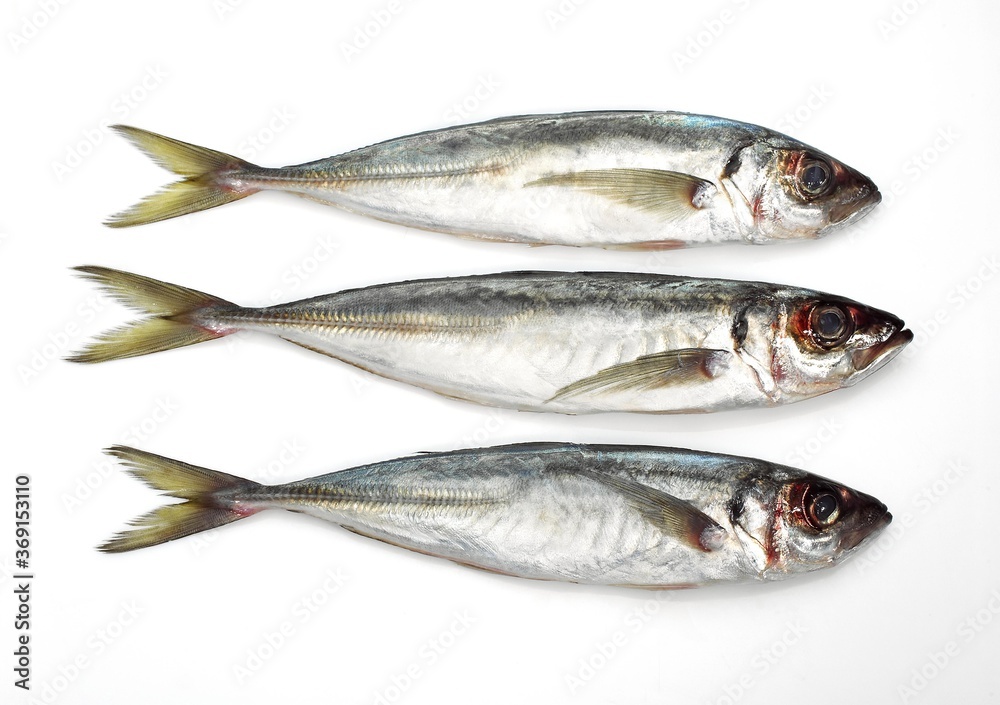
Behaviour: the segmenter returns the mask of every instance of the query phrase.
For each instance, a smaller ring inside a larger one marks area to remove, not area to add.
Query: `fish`
[[[898,317],[848,299],[800,288],[765,283],[618,272],[517,272],[407,281],[361,288],[263,308],[247,308],[199,291],[123,271],[85,265],[75,269],[121,303],[148,314],[129,325],[106,332],[67,359],[74,362],[93,363],[148,354],[220,338],[240,331],[265,332],[381,376],[482,405],[530,411],[576,414],[603,412],[681,413],[788,404],[856,384],[884,366],[914,338]]]
[[[294,482],[270,486],[124,446],[107,449],[134,477],[182,502],[165,505],[132,521],[131,526],[98,547],[102,552],[119,553],[153,546],[228,524],[271,508],[307,514],[339,525],[356,534],[494,573],[530,579],[657,589],[693,587],[719,583],[774,581],[836,565],[854,554],[889,524],[892,516],[878,499],[808,472],[755,459],[673,448],[619,445],[584,445],[542,442],[422,454],[348,469]]]
[[[868,177],[827,154],[787,136],[759,126],[716,117],[674,112],[622,111],[519,116],[413,134],[305,164],[271,168],[134,127],[117,125],[113,128],[159,164],[183,178],[108,219],[105,224],[117,228],[147,224],[226,204],[265,190],[285,191],[383,221],[482,240],[544,245],[590,246],[615,249],[659,250],[729,242],[759,244],[821,237],[861,218],[881,201],[879,189]]]

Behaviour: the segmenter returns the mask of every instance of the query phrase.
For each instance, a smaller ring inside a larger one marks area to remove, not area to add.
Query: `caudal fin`
[[[125,305],[146,313],[148,317],[103,333],[81,351],[66,358],[74,362],[92,363],[143,355],[206,341],[233,333],[236,329],[221,327],[206,327],[205,318],[210,314],[239,308],[234,304],[202,292],[131,273],[97,266],[82,266],[74,268],[87,279],[97,282],[103,290]]]
[[[187,143],[134,127],[115,124],[113,129],[128,139],[158,164],[184,178],[167,186],[164,190],[149,196],[131,207],[110,217],[104,224],[115,228],[128,227],[155,222],[223,205],[256,193],[259,189],[242,185],[240,177],[259,168],[234,156]]]
[[[125,446],[113,446],[106,451],[124,464],[128,472],[153,488],[185,501],[164,506],[130,521],[131,529],[120,532],[97,548],[103,552],[114,553],[124,552],[152,546],[218,527],[249,516],[261,510],[247,504],[247,498],[263,486],[259,483],[224,473],[195,466]]]

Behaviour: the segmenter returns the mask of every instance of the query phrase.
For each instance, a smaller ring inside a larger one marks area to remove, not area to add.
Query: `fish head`
[[[806,474],[795,479],[790,479],[783,483],[776,499],[775,519],[769,543],[768,571],[774,577],[784,577],[791,574],[812,571],[837,564],[856,552],[863,545],[869,542],[891,522],[892,517],[883,503],[874,497],[812,474]]]
[[[786,298],[772,318],[770,364],[771,375],[779,395],[786,401],[800,400],[856,384],[881,368],[897,355],[913,338],[912,332],[904,327],[903,321],[891,314],[845,298],[814,292],[804,295],[800,290]]]
[[[758,167],[756,181],[744,195],[748,201],[754,224],[765,240],[817,238],[858,220],[880,203],[881,195],[876,185],[865,175],[822,152],[790,140],[776,145],[770,141],[756,146]]]

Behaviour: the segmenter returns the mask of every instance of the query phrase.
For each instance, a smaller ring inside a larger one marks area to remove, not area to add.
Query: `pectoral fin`
[[[548,402],[591,392],[616,392],[632,390],[647,390],[712,378],[731,355],[727,350],[687,348],[648,355],[601,370],[593,375],[574,382],[560,389]]]
[[[709,552],[720,547],[725,535],[725,529],[714,520],[689,502],[657,489],[630,479],[591,470],[580,470],[582,474],[621,494],[630,505],[639,512],[652,524],[667,534],[698,550]]]
[[[638,168],[614,168],[601,170],[589,170],[551,175],[529,182],[524,186],[565,186],[580,189],[656,215],[666,221],[685,217],[706,206],[717,189],[711,182],[688,174],[662,170]]]

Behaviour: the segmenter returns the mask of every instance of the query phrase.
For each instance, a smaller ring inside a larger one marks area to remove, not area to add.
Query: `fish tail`
[[[129,447],[116,445],[106,451],[125,465],[129,473],[153,488],[185,501],[167,505],[133,519],[130,523],[132,528],[118,533],[97,548],[101,551],[111,553],[125,552],[156,545],[225,525],[261,511],[264,507],[254,506],[250,498],[264,486],[250,480],[192,465]]]
[[[113,129],[128,139],[158,164],[184,178],[149,196],[127,209],[110,217],[104,224],[110,227],[119,228],[147,224],[219,206],[251,195],[261,189],[246,184],[246,176],[261,169],[234,156],[183,142],[141,129],[123,125],[114,125]]]
[[[146,313],[147,317],[104,333],[80,351],[66,358],[71,362],[93,363],[143,355],[193,344],[225,336],[237,330],[231,327],[216,326],[208,327],[208,321],[216,314],[240,310],[236,305],[205,293],[138,275],[113,269],[95,266],[83,266],[74,268],[123,304]]]

